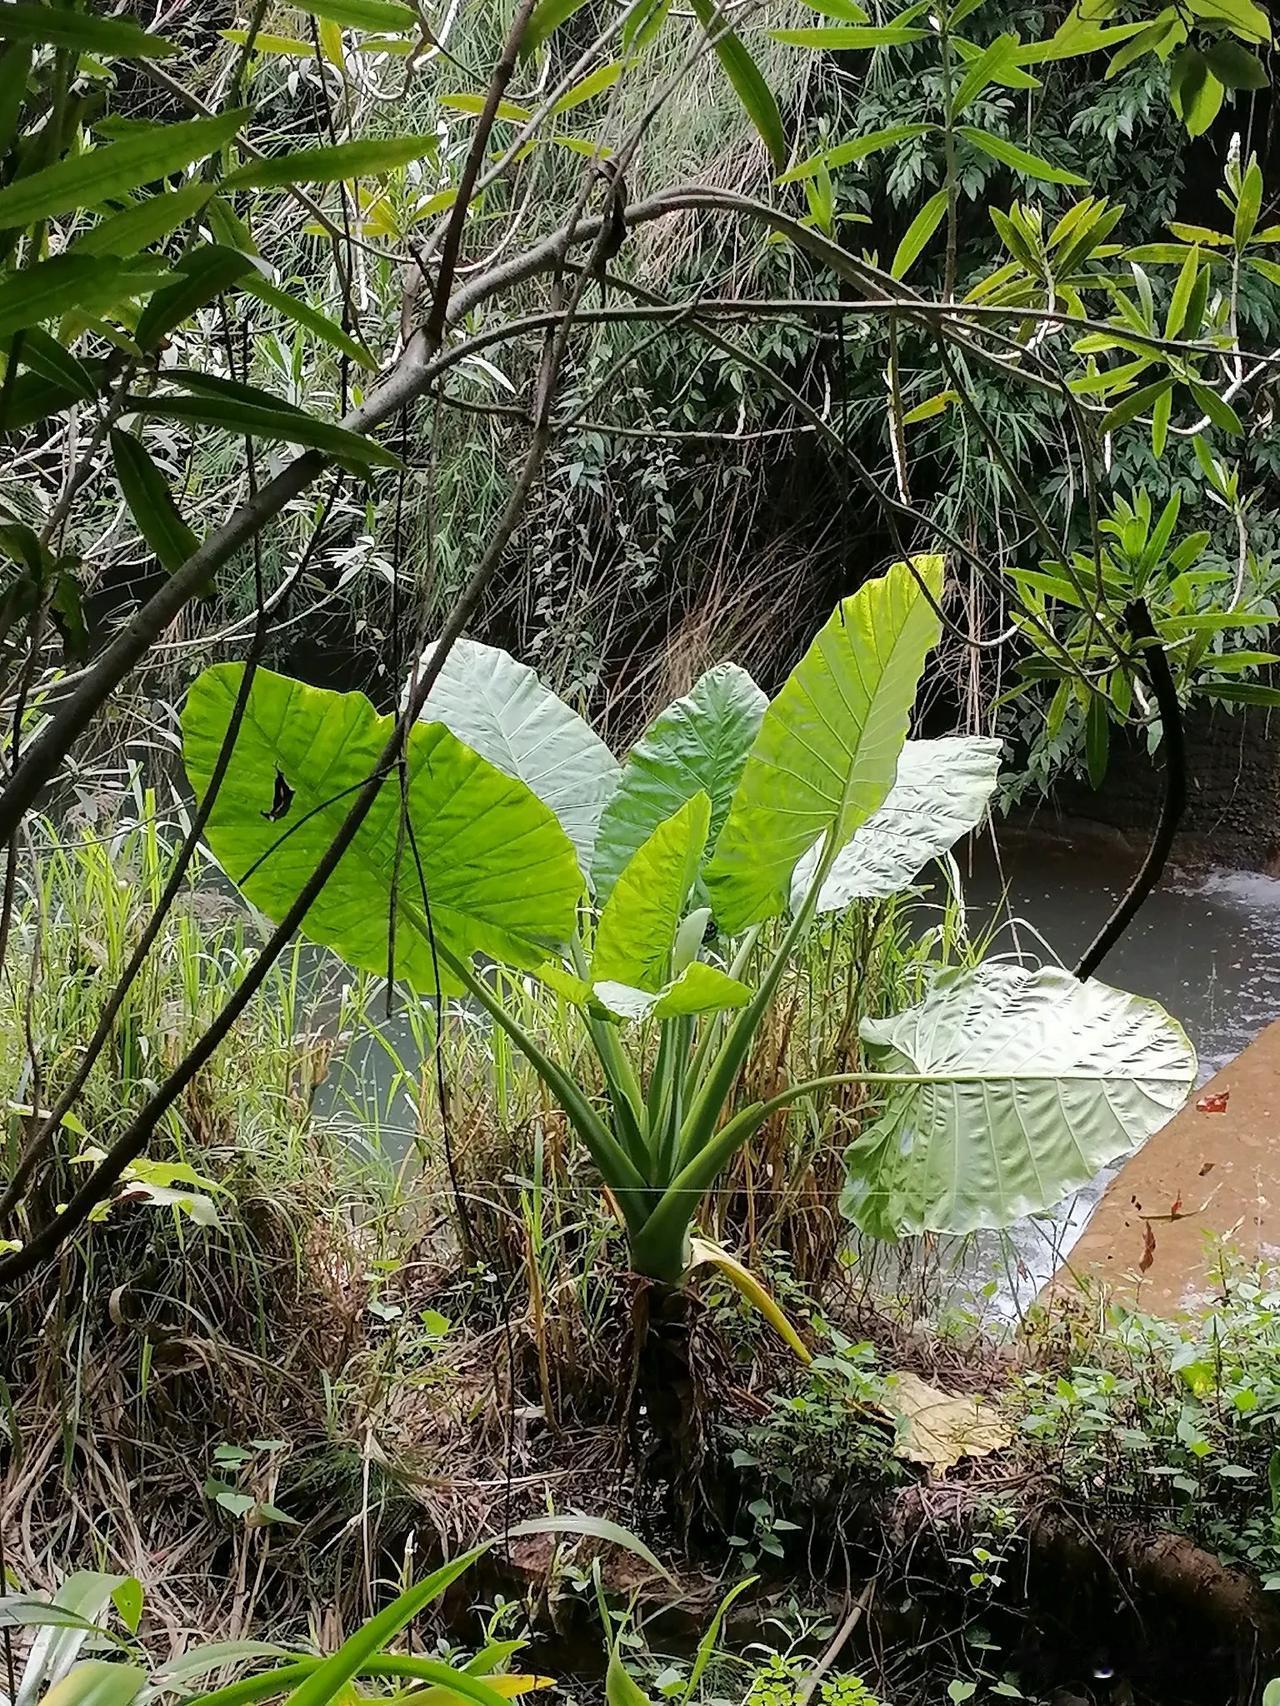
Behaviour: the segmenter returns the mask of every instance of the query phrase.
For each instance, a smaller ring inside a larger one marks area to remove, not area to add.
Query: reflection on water
[[[1099,970],[1101,979],[1160,1002],[1184,1027],[1199,1054],[1201,1082],[1227,1064],[1280,1013],[1280,881],[1255,872],[1170,870]],[[995,952],[1017,951],[1034,960],[1059,960],[1069,967],[1091,942],[1132,879],[1136,864],[1123,852],[1018,840],[1006,844],[998,866],[989,849],[975,851],[965,870],[965,896],[973,929],[1009,915],[992,947]],[[1007,1316],[1034,1296],[1078,1238],[1114,1170],[1108,1170],[1051,1215],[1014,1226],[1006,1238],[979,1238],[957,1259],[964,1274],[957,1284],[962,1297],[982,1297],[982,1285],[995,1288],[988,1301],[993,1312]]]
[[[1202,1079],[1221,1068],[1280,1013],[1280,881],[1255,872],[1169,871],[1099,971],[1104,980],[1161,1002],[1183,1025],[1200,1055]],[[1002,860],[1010,913],[1026,922],[1044,939],[1010,924],[996,946],[1003,951],[1018,946],[1031,957],[1051,958],[1050,951],[1070,966],[1095,935],[1132,879],[1134,866],[1123,855],[1023,843],[1006,850]],[[975,924],[991,915],[1002,889],[993,859],[978,855],[966,878],[966,897]]]

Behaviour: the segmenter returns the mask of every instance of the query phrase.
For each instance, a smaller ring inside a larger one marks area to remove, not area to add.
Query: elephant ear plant
[[[795,1083],[771,1100],[734,1108],[734,1087],[797,946],[823,915],[903,886],[979,819],[994,785],[999,746],[979,739],[906,742],[920,675],[940,635],[941,559],[897,564],[839,604],[772,703],[737,666],[722,663],[659,716],[621,766],[580,718],[507,654],[464,641],[453,646],[408,743],[403,780],[393,775],[304,923],[307,933],[360,967],[393,973],[418,991],[470,997],[523,1053],[564,1109],[620,1210],[635,1271],[673,1297],[691,1264],[713,1255],[745,1289],[750,1278],[691,1233],[703,1194],[770,1113],[791,1100],[859,1079],[876,1086],[883,1112],[870,1138],[850,1151],[849,1213],[873,1234],[969,1228],[1048,1206],[1149,1133],[1186,1097],[1195,1063],[1181,1030],[1157,1009],[1099,985],[1007,966],[936,989],[919,1009],[867,1028],[878,1070]],[[249,899],[274,919],[286,912],[384,748],[391,723],[361,695],[324,692],[259,669],[207,832],[215,854]],[[545,1051],[500,1000],[482,962],[517,968],[578,1008],[604,1093]],[[185,761],[197,792],[207,787],[241,686],[240,665],[210,668],[192,686],[184,716]]]

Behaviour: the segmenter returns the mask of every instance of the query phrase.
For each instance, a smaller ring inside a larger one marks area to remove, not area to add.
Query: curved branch
[[[1160,815],[1148,852],[1135,879],[1075,968],[1075,976],[1083,981],[1092,976],[1123,934],[1160,879],[1186,806],[1186,760],[1185,737],[1181,708],[1166,654],[1157,636],[1146,602],[1137,598],[1125,612],[1130,635],[1144,646],[1147,673],[1160,714],[1165,760],[1165,786]]]

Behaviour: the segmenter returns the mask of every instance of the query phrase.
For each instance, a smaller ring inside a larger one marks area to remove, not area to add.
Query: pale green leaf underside
[[[584,720],[544,685],[532,668],[516,661],[506,651],[462,638],[455,641],[428,696],[421,721],[442,721],[457,737],[506,774],[520,779],[553,811],[575,848],[584,874],[590,872],[602,810],[617,784],[620,767],[610,751]]]
[[[475,953],[531,970],[574,933],[581,878],[572,846],[551,811],[520,780],[505,775],[436,722],[411,729],[407,753],[408,816],[414,831],[397,852],[401,792],[394,776],[385,781],[368,816],[304,921],[304,932],[358,967],[386,971],[392,884],[396,881],[395,974],[420,991],[437,987],[431,930],[440,945],[464,960]],[[326,692],[262,669],[256,672],[231,764],[208,822],[207,839],[230,878],[268,917],[278,920],[293,902],[350,809],[359,787],[372,775],[393,726],[362,694]],[[241,679],[242,665],[220,665],[206,670],[191,688],[183,717],[184,757],[192,785],[202,795],[218,755]],[[417,861],[425,873],[430,930]],[[276,776],[293,795],[277,817],[284,798]]]
[[[799,860],[830,830],[841,847],[883,802],[891,788],[924,660],[940,636],[940,621],[917,581],[918,571],[936,601],[942,594],[942,559],[920,558],[915,570],[901,562],[840,603],[766,712],[706,874],[719,927],[730,935],[783,911],[789,902],[792,875]]]
[[[669,979],[675,935],[700,864],[707,837],[711,803],[704,792],[698,792],[653,831],[627,864],[601,911],[596,931],[592,961],[593,981],[616,983],[657,994]]]
[[[860,1026],[871,1070],[941,1076],[947,1081],[904,1085],[888,1095],[880,1119],[845,1153],[849,1176],[843,1207],[865,1231],[889,1237],[929,1231],[961,1234],[1006,1226],[1024,1215],[1047,1210],[1147,1139],[1182,1106],[1195,1080],[1196,1056],[1181,1027],[1155,1003],[1092,980],[1082,983],[1063,970],[994,963],[943,977],[923,1002],[908,1011]]]
[[[593,985],[593,994],[612,1016],[625,1020],[635,1020],[650,1017],[660,1020],[736,1009],[747,1005],[751,996],[750,988],[717,967],[701,961],[693,961],[675,978],[655,993],[612,980],[602,980]]]
[[[856,900],[890,897],[908,887],[930,860],[938,858],[980,823],[997,785],[1003,743],[995,737],[955,736],[929,740],[907,740],[902,751],[894,784],[883,804],[858,830],[836,858],[819,895],[817,911],[823,913],[841,910]],[[799,907],[816,870],[819,851],[816,846],[797,865],[792,884],[791,909]]]
[[[617,786],[601,817],[593,868],[594,885],[599,899],[606,900],[624,866],[655,828],[697,792],[705,791],[711,803],[708,847],[714,847],[769,701],[747,672],[732,663],[722,663],[703,674],[688,695],[673,702],[659,714],[625,760]]]

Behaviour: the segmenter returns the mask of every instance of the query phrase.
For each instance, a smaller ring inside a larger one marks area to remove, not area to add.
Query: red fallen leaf
[[[1154,1259],[1156,1247],[1156,1239],[1152,1225],[1148,1222],[1146,1226],[1143,1252],[1139,1264],[1139,1272],[1146,1273],[1152,1265]]]
[[[1182,1197],[1180,1192],[1176,1197],[1171,1207],[1170,1214],[1171,1220],[1179,1218],[1182,1212]]]
[[[1196,1103],[1197,1111],[1210,1114],[1222,1114],[1226,1113],[1230,1093],[1228,1089],[1218,1092],[1208,1093],[1200,1097]]]

